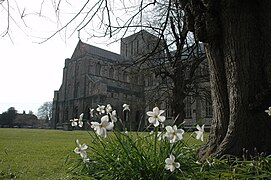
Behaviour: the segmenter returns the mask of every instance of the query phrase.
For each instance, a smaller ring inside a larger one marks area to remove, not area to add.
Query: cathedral
[[[128,128],[132,130],[142,130],[147,124],[145,114],[147,110],[151,110],[155,105],[166,110],[165,115],[168,119],[172,119],[172,113],[170,107],[170,102],[164,100],[160,102],[156,102],[151,99],[152,95],[158,97],[162,90],[155,88],[151,91],[149,90],[162,80],[156,77],[149,71],[144,70],[144,63],[134,64],[135,60],[145,59],[147,54],[153,54],[152,56],[162,57],[162,45],[159,45],[159,38],[143,30],[121,40],[120,55],[85,43],[80,40],[79,41],[73,53],[71,58],[65,59],[65,65],[63,69],[63,78],[61,86],[59,90],[54,92],[52,123],[54,128],[64,129],[70,127],[70,119],[78,118],[81,113],[84,113],[84,119],[90,120],[89,108],[96,109],[97,105],[105,105],[110,104],[117,112],[118,117],[122,120],[122,124],[118,124],[119,129]],[[206,100],[196,99],[192,102],[191,98],[186,98],[186,109],[187,119],[191,124],[204,116],[204,123],[210,124],[211,116],[206,116],[211,114],[211,105]],[[129,104],[131,109],[128,119],[124,118],[123,108],[123,104]],[[200,106],[200,113],[198,109]]]

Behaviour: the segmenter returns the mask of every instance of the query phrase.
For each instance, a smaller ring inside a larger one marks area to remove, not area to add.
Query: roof
[[[119,54],[103,49],[96,47],[92,45],[84,43],[80,39],[77,45],[71,58],[72,59],[76,59],[80,57],[84,56],[88,54],[93,55],[104,58],[109,59],[115,61],[120,61],[124,60],[124,57],[123,57]]]
[[[137,32],[122,39],[123,40],[134,38],[135,40],[138,36],[147,37],[151,37],[157,39],[158,39],[158,37],[151,33],[146,30],[142,29],[144,30],[141,30]]]

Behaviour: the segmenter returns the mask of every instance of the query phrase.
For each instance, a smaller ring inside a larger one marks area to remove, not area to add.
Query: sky
[[[62,72],[64,65],[65,58],[70,58],[79,40],[77,33],[72,34],[72,27],[62,32],[45,42],[40,44],[40,42],[51,35],[62,25],[68,22],[82,4],[77,2],[76,7],[68,3],[67,10],[64,4],[61,7],[61,20],[57,21],[56,15],[54,11],[52,1],[32,0],[22,0],[18,1],[10,1],[10,14],[10,19],[7,18],[7,7],[4,0],[0,6],[0,84],[0,113],[7,111],[9,107],[14,107],[19,113],[32,111],[36,115],[39,107],[45,102],[53,100],[54,92],[60,88],[62,81]],[[106,38],[105,39],[97,38],[89,39],[83,36],[79,36],[83,41],[92,45],[106,49],[114,52],[119,53],[119,43],[108,45],[111,41]],[[6,28],[9,26],[8,34],[5,34]],[[38,16],[38,12],[42,12]],[[23,19],[19,19],[24,15]]]

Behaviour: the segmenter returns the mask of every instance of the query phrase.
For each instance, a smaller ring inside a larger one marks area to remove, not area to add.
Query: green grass
[[[0,134],[1,138],[0,143],[0,179],[10,179],[15,176],[18,179],[68,179],[67,174],[68,167],[64,163],[66,158],[68,154],[72,153],[72,150],[76,147],[75,143],[75,139],[80,139],[83,143],[83,141],[88,142],[90,141],[89,137],[85,131],[68,131],[36,129],[8,129],[0,128]]]

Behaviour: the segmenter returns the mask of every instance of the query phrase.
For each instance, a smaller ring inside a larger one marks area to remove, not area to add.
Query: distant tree
[[[45,103],[41,106],[40,107],[38,110],[38,118],[41,119],[46,120],[50,120],[52,116],[52,102],[43,102]]]
[[[9,127],[13,127],[13,123],[15,119],[17,114],[17,109],[16,111],[14,107],[10,107],[7,111],[3,113],[0,119],[0,124],[3,125],[8,125]]]

